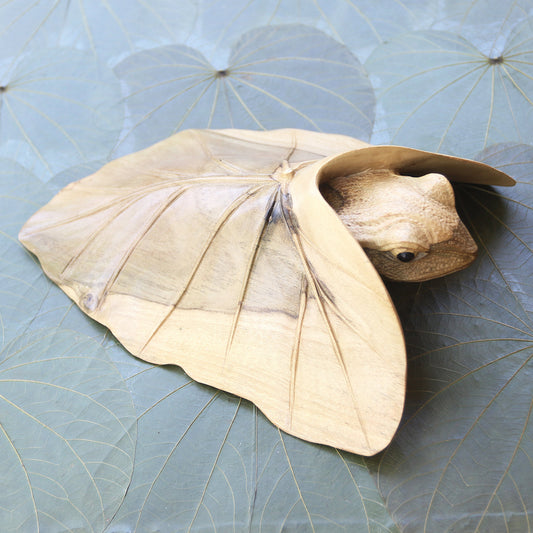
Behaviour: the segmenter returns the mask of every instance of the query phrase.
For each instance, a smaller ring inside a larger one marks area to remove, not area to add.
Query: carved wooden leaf
[[[257,132],[239,130],[189,131],[180,133],[145,150],[114,161],[91,176],[68,186],[27,222],[19,237],[25,246],[38,255],[44,270],[89,316],[108,326],[128,351],[152,363],[180,365],[192,378],[252,400],[277,426],[296,436],[366,455],[377,453],[390,442],[402,414],[405,380],[405,353],[401,328],[387,291],[366,255],[319,192],[318,183],[330,174],[348,173],[371,164],[391,166],[395,161],[408,168],[423,171],[431,158],[469,178],[458,160],[396,147],[373,147],[348,137],[293,130]]]

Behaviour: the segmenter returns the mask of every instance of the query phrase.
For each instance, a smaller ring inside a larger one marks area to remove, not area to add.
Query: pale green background
[[[4,0],[0,2],[0,335],[0,532],[260,531],[437,532],[530,532],[533,528],[532,364],[533,262],[533,0],[235,0]],[[84,316],[42,273],[37,262],[16,240],[21,224],[63,185],[88,174],[106,161],[146,146],[186,127],[303,128],[348,134],[378,143],[401,144],[480,159],[507,171],[519,181],[514,189],[457,188],[459,207],[480,248],[479,259],[467,271],[430,283],[389,286],[405,328],[409,357],[409,382],[404,420],[388,450],[370,460],[305,442],[279,432],[250,403],[193,382],[178,368],[155,368],[128,355],[105,329]]]

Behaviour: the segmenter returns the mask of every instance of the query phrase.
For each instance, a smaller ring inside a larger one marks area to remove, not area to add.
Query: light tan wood
[[[354,175],[332,178],[320,188],[324,197],[337,213],[345,225],[363,248],[379,273],[390,279],[404,281],[423,281],[445,275],[467,267],[476,258],[477,246],[456,212],[453,188],[448,180],[441,174],[432,173],[419,177],[401,176],[391,170],[367,170]]]
[[[156,364],[179,364],[192,378],[252,400],[275,425],[296,436],[364,455],[373,455],[390,443],[402,415],[405,385],[405,351],[401,328],[394,308],[378,273],[360,245],[359,238],[379,270],[391,277],[426,279],[433,267],[441,274],[456,269],[439,262],[421,269],[422,258],[402,263],[394,255],[411,250],[431,256],[442,241],[471,255],[473,243],[458,226],[449,186],[443,177],[401,178],[403,164],[423,174],[447,169],[450,178],[467,175],[476,183],[511,184],[510,177],[479,163],[397,147],[374,147],[349,137],[296,130],[261,132],[238,130],[187,130],[142,151],[111,162],[96,173],[66,187],[26,223],[19,235],[21,242],[40,259],[44,271],[91,317],[107,326],[131,353]],[[418,231],[381,228],[379,220],[388,215],[408,221],[416,220]],[[413,213],[394,207],[386,190],[400,191]],[[429,203],[448,226],[432,231]],[[421,205],[425,215],[417,219],[416,209]],[[345,186],[361,180],[360,186]]]

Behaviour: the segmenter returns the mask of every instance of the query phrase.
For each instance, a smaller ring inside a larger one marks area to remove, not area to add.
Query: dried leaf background
[[[0,358],[0,521],[3,531],[369,531],[527,532],[533,530],[533,483],[531,406],[533,282],[533,1],[337,1],[241,0],[130,1],[6,0],[0,4],[0,330],[3,349]],[[184,127],[275,128],[288,126],[343,133],[380,143],[390,142],[481,159],[509,173],[519,181],[513,190],[458,187],[458,202],[481,250],[475,266],[456,275],[425,284],[389,286],[405,327],[409,356],[409,385],[405,418],[392,445],[382,455],[366,460],[280,434],[250,403],[193,382],[180,369],[152,367],[129,356],[103,328],[87,319],[43,274],[33,258],[17,243],[16,235],[24,220],[66,183],[90,173],[107,160],[143,147]]]

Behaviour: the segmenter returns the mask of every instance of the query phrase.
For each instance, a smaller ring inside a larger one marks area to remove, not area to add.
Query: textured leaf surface
[[[237,0],[232,3],[234,10],[228,10],[226,2],[219,0],[204,0],[199,3],[200,8],[194,31],[189,39],[215,60],[223,60],[231,45],[235,44],[238,36],[255,27],[266,25],[294,23],[304,23],[318,28],[355,51],[360,59],[364,59],[374,47],[393,35],[423,26],[433,20],[435,6],[430,2],[422,3],[411,0],[400,2],[393,0],[383,0],[378,3],[368,0],[360,0],[356,2],[344,0],[333,2],[326,0],[317,0],[310,2],[294,2],[290,0]]]
[[[17,238],[20,224],[35,211],[43,197],[43,187],[33,175],[22,166],[9,159],[0,159],[0,181],[1,185],[0,208],[0,262],[1,266],[0,319],[2,346],[14,337],[17,330],[23,331],[38,313],[44,297],[49,288],[34,261],[28,261],[28,255],[20,245]]]
[[[416,347],[409,361],[410,383],[411,409],[394,443],[386,452],[380,466],[380,486],[392,515],[407,531],[434,530],[489,531],[508,528],[512,531],[528,531],[532,504],[530,482],[533,473],[528,452],[532,437],[531,362],[533,342],[531,323],[516,297],[495,282],[456,280],[430,286],[417,298],[416,306],[424,308],[424,315],[417,311],[408,324],[409,340]],[[421,334],[429,329],[433,332],[429,343]]]
[[[532,20],[529,19],[515,28],[501,53],[488,57],[463,38],[455,34],[441,32],[421,32],[402,35],[377,48],[365,64],[378,89],[378,98],[381,106],[387,135],[376,135],[377,142],[390,142],[468,157],[472,157],[479,151],[496,142],[527,142],[530,137],[530,127],[533,117],[533,77]]]
[[[89,336],[95,334],[89,324],[77,323],[70,312],[71,305],[51,286],[39,267],[16,240],[19,224],[52,192],[19,164],[3,158],[0,177],[2,184],[0,230],[2,266],[0,281],[0,321],[2,328],[2,351],[0,355],[0,468],[3,485],[0,519],[4,531],[63,531],[68,530],[101,531],[111,519],[123,499],[132,474],[136,435],[136,420],[130,392],[105,350]]]
[[[67,0],[5,0],[0,6],[0,19],[2,23],[0,30],[0,37],[4,45],[0,50],[0,57],[17,57],[24,52],[34,51],[39,47],[68,46],[90,50],[95,56],[106,58],[107,64],[112,64],[125,54],[133,52],[138,49],[185,38],[190,32],[196,12],[195,3],[191,0],[180,0],[179,7],[174,0],[153,0],[146,2],[139,0],[81,0],[74,2]]]
[[[532,279],[533,243],[532,199],[533,151],[529,145],[496,145],[480,155],[481,159],[514,175],[518,182],[515,188],[498,192],[471,186],[461,191],[460,199],[465,215],[480,245],[480,255],[472,276],[461,275],[426,284],[420,292],[400,290],[404,302],[412,297],[403,314],[410,351],[408,405],[403,425],[380,463],[379,486],[396,521],[407,531],[491,531],[496,530],[529,531],[533,504],[531,486],[532,405],[531,382],[533,375]]]
[[[484,244],[482,253],[490,260],[481,263],[483,269],[480,273],[484,278],[498,280],[511,290],[531,319],[533,315],[533,233],[533,149],[531,145],[518,145],[510,143],[502,145],[495,145],[479,154],[480,159],[503,170],[511,172],[517,180],[517,186],[508,190],[499,189],[497,195],[490,191],[480,197],[477,190],[470,192],[471,204],[473,208],[482,201],[482,210],[490,223],[486,224],[482,223],[478,224],[478,237]],[[471,213],[479,212],[477,208]]]
[[[158,48],[133,55],[116,66],[115,72],[129,86],[126,101],[129,113],[128,128],[119,153],[127,152],[148,146],[162,137],[187,128],[215,128],[270,129],[289,127],[348,134],[366,140],[371,133],[374,115],[374,94],[362,66],[350,51],[318,30],[303,25],[286,25],[252,30],[241,37],[224,66],[217,69],[197,50],[180,45]],[[332,108],[338,110],[335,114],[329,113]]]
[[[533,0],[516,0],[505,2],[501,2],[497,0],[490,0],[483,2],[465,2],[461,0],[445,0],[440,2],[433,13],[434,20],[433,28],[439,30],[452,31],[463,36],[484,54],[489,57],[497,57],[504,49],[506,40],[516,25],[522,23],[524,17],[533,16]]]
[[[73,336],[68,330],[58,331],[51,329],[20,337],[3,348],[0,365],[0,444],[3,487],[1,518],[3,531],[52,531],[82,529],[86,531],[101,531],[113,515],[124,496],[131,475],[135,442],[135,422],[130,395],[121,378],[99,345],[90,339]]]
[[[17,94],[70,133],[83,155],[51,123],[3,90],[0,103],[7,97],[45,161],[32,149],[5,105],[1,104],[0,154],[18,162],[0,162],[0,308],[4,343],[16,342],[42,370],[40,380],[54,381],[55,363],[40,363],[45,348],[33,332],[59,327],[74,356],[110,357],[125,379],[135,405],[139,426],[132,484],[107,532],[159,530],[164,531],[375,531],[523,533],[532,531],[532,447],[528,403],[531,399],[532,227],[531,177],[533,170],[531,103],[532,1],[417,0],[376,2],[335,0],[294,1],[130,1],[6,0],[0,3],[0,87],[8,86],[15,72],[23,72],[32,92]],[[29,214],[50,199],[60,186],[98,169],[85,163],[108,158],[118,134],[101,134],[101,117],[110,117],[120,82],[129,117],[109,120],[124,140],[115,153],[125,153],[163,138],[182,125],[248,126],[259,129],[237,96],[261,118],[265,127],[312,126],[302,116],[250,89],[249,82],[270,90],[324,129],[334,131],[345,121],[347,134],[355,135],[359,124],[352,108],[327,90],[340,94],[357,107],[366,105],[356,90],[369,86],[350,72],[360,72],[354,56],[371,72],[377,99],[373,138],[478,157],[512,174],[521,183],[513,189],[460,188],[460,202],[481,251],[478,263],[451,279],[414,286],[390,286],[409,337],[409,386],[404,424],[389,452],[369,461],[283,436],[247,403],[191,382],[179,369],[154,368],[128,355],[104,329],[86,318],[42,273],[37,263],[16,243],[16,233]],[[27,450],[15,445],[2,454],[1,480],[0,504],[3,528],[28,524],[26,531],[35,532],[36,513],[17,451]],[[307,25],[310,59],[324,54],[318,39],[342,64],[322,64],[307,78],[308,61],[296,65],[301,80],[310,80],[327,91],[286,79],[296,71],[278,58],[302,52],[301,41],[290,41],[269,56],[273,44],[265,36],[282,24]],[[89,475],[53,472],[77,503],[86,493],[82,508],[94,531],[102,530],[124,488],[120,485],[104,513]],[[247,31],[253,38],[246,49],[262,66],[271,65],[268,78],[246,68],[247,75],[212,78],[218,70],[228,70]],[[42,85],[24,73],[43,68],[44,47],[64,47],[55,80]],[[113,90],[72,81],[72,75],[95,82],[111,67],[142,64],[148,71],[123,74]],[[51,532],[69,530],[64,524],[86,524],[65,498],[58,507]],[[0,418],[25,440],[33,428],[17,409]],[[61,366],[63,390],[76,390],[76,383]],[[38,184],[67,168],[45,191]],[[145,90],[161,81],[173,87],[168,91]],[[77,105],[91,102],[103,115]],[[154,59],[129,54],[152,51]],[[20,379],[29,363],[17,369]],[[217,83],[220,97],[213,106]],[[504,56],[504,63],[487,61]],[[44,89],[53,96],[36,95]]]
[[[178,364],[195,379],[253,401],[279,428],[299,437],[370,456],[382,450],[391,439],[401,416],[405,383],[405,355],[399,323],[380,278],[361,249],[317,190],[316,178],[326,155],[339,153],[340,147],[365,149],[367,145],[353,138],[292,129],[263,132],[240,130],[186,130],[142,151],[115,161],[94,174],[65,188],[26,223],[18,236],[27,249],[36,254],[44,271],[91,317],[108,326],[126,348],[144,360],[159,364]],[[356,165],[343,160],[348,173]],[[319,231],[313,223],[319,217],[323,225]],[[357,300],[364,313],[351,305]],[[374,329],[379,321],[384,331]]]
[[[69,48],[38,50],[29,55],[9,59],[0,65],[0,77],[3,89],[0,93],[0,123],[2,134],[0,141],[0,155],[12,158],[33,171],[45,182],[59,171],[92,158],[106,157],[118,136],[123,116],[121,106],[117,103],[120,97],[119,84],[110,71],[89,55]]]
[[[135,474],[123,505],[114,523],[117,530],[132,524],[139,531],[155,528],[170,532],[176,523],[185,531],[224,529],[232,530],[273,531],[282,528],[289,530],[346,531],[356,527],[358,531],[387,532],[396,531],[381,502],[373,481],[362,461],[355,456],[341,454],[333,449],[310,444],[281,433],[249,403],[194,383],[180,371],[161,368],[141,368],[128,379],[138,404],[140,438],[150,443],[137,450]],[[165,423],[169,412],[175,413],[172,424]],[[162,501],[169,511],[161,514]]]

